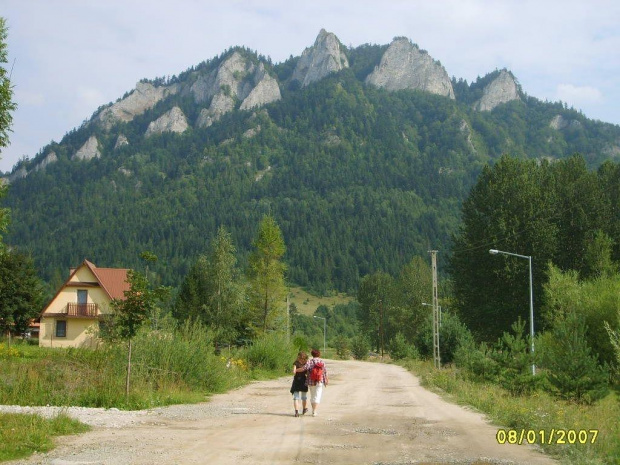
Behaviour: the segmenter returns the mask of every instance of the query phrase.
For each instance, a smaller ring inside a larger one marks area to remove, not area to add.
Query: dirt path
[[[215,396],[211,402],[198,405],[169,407],[143,412],[100,412],[94,431],[79,436],[62,438],[56,450],[14,464],[41,464],[64,465],[87,464],[109,465],[148,464],[320,464],[420,464],[424,463],[493,464],[550,464],[555,462],[528,446],[497,445],[495,437],[498,428],[487,423],[481,415],[445,402],[438,396],[420,387],[418,379],[400,367],[386,364],[350,361],[327,361],[331,382],[325,393],[318,417],[293,417],[289,378],[260,382],[226,394]],[[105,415],[116,418],[116,423],[103,427]]]

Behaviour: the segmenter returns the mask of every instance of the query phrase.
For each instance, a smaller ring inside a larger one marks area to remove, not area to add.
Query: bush
[[[492,348],[488,347],[486,343],[481,343],[478,347],[472,339],[461,345],[457,350],[455,354],[455,362],[456,366],[462,369],[461,373],[465,378],[477,381],[497,381],[499,368],[497,363],[492,356],[493,352]]]
[[[338,335],[334,340],[333,343],[336,350],[336,354],[339,359],[345,360],[349,358],[349,342],[347,338],[342,335]]]
[[[261,337],[255,340],[245,351],[245,357],[250,367],[254,369],[262,369],[284,373],[288,373],[293,362],[296,358],[297,352],[293,346],[286,341],[285,337],[272,333]]]
[[[443,312],[439,334],[440,359],[442,364],[449,364],[453,362],[456,352],[461,345],[466,344],[473,340],[471,333],[456,315],[447,312]],[[415,341],[415,345],[419,350],[420,355],[427,358],[433,357],[433,326],[432,313],[426,319],[419,331]]]
[[[419,358],[418,352],[414,345],[407,342],[404,336],[401,332],[398,332],[395,337],[390,340],[389,347],[389,352],[392,359],[396,360],[400,360],[410,358],[416,359]]]
[[[525,326],[525,322],[519,318],[512,326],[513,334],[506,332],[503,335],[498,341],[496,349],[489,354],[496,363],[498,367],[498,380],[500,385],[515,395],[521,395],[533,391],[541,381],[541,376],[535,377],[532,373],[532,366],[535,362],[534,356],[531,352],[530,347],[530,336],[524,337]]]
[[[548,369],[547,377],[554,393],[562,398],[588,404],[604,397],[608,392],[609,371],[597,364],[597,357],[592,354],[586,338],[586,327],[583,318],[575,313],[571,313],[562,320],[557,322],[545,347],[543,359],[544,366]]]
[[[370,347],[370,343],[367,337],[363,334],[359,334],[353,338],[351,342],[351,352],[355,360],[367,360]]]

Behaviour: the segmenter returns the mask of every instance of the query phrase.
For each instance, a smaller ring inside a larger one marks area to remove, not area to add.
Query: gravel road
[[[245,464],[410,464],[551,464],[555,462],[529,445],[498,445],[495,437],[498,427],[489,424],[482,415],[444,401],[439,396],[422,388],[417,378],[399,366],[357,361],[328,361],[330,384],[325,391],[318,417],[293,417],[292,401],[289,391],[291,378],[258,382],[225,394],[214,396],[210,402],[194,405],[180,405],[141,411],[123,411],[72,407],[64,409],[68,414],[94,427],[92,431],[81,435],[59,438],[57,448],[46,454],[36,454],[27,460],[10,462],[14,465],[31,464],[64,465],[90,464],[103,465],[202,464],[238,465],[241,461]],[[24,407],[0,406],[1,411],[34,412],[50,416],[60,411],[58,407]]]

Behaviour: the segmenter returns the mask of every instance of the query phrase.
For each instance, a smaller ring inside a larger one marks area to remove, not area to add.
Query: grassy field
[[[91,428],[63,414],[51,419],[45,419],[37,415],[13,414],[0,413],[0,461],[14,460],[26,457],[35,452],[46,452],[54,447],[53,437],[64,435],[75,434],[87,431]]]
[[[300,314],[313,315],[314,311],[321,305],[325,305],[331,308],[332,306],[340,304],[346,304],[356,298],[354,298],[342,293],[332,296],[319,297],[309,293],[300,287],[291,287],[289,295],[290,297],[290,302],[295,304]]]
[[[559,435],[553,443],[541,446],[545,452],[559,458],[562,464],[620,464],[620,400],[615,392],[593,405],[581,405],[557,399],[543,392],[538,392],[525,396],[513,396],[503,389],[493,384],[481,384],[462,379],[454,369],[434,370],[431,362],[407,361],[402,364],[420,377],[424,386],[433,390],[452,402],[471,406],[488,415],[495,424],[503,425],[502,429],[528,432],[538,445],[543,434],[549,440],[551,431],[562,430],[566,432],[563,441],[558,441]],[[580,430],[588,432],[580,439],[579,434]]]

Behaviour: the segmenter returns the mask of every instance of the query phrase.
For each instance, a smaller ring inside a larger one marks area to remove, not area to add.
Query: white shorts
[[[317,385],[313,386],[309,386],[309,391],[310,395],[311,403],[318,404],[322,401],[321,400],[323,389],[323,383],[317,383]]]

